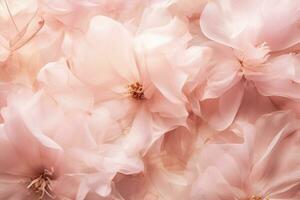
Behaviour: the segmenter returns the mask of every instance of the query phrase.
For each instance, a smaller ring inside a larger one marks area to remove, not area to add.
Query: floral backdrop
[[[300,0],[0,0],[0,200],[233,200],[300,200]]]

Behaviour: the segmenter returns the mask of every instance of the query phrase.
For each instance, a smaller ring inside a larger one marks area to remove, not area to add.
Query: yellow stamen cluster
[[[259,196],[253,196],[255,195],[251,196],[249,200],[270,200],[267,198],[263,198]]]
[[[144,95],[144,89],[142,84],[138,82],[136,82],[134,83],[129,85],[128,88],[128,92],[129,94],[132,98],[140,100],[145,98]]]
[[[45,196],[47,196],[52,199],[55,199],[55,197],[52,190],[53,190],[52,185],[53,171],[50,171],[46,169],[44,169],[43,173],[38,177],[32,180],[28,186],[27,187],[27,188],[32,190],[37,196],[38,194],[38,200],[42,200]]]

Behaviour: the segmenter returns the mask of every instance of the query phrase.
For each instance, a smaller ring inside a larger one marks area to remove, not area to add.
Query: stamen
[[[47,196],[52,199],[55,199],[55,197],[53,193],[52,182],[53,174],[53,170],[49,171],[48,169],[44,169],[44,172],[38,177],[31,181],[27,188],[32,190],[37,196],[38,194],[38,200],[42,200],[45,196]]]
[[[14,26],[18,33],[20,33],[20,30],[19,30],[15,21],[9,7],[7,0],[3,1],[5,2],[6,8],[8,12],[10,18]]]
[[[249,200],[269,200],[269,198],[265,198],[258,196],[252,195],[254,196],[251,196]]]
[[[144,95],[144,89],[142,84],[138,82],[136,82],[134,83],[129,85],[128,88],[128,92],[131,97],[138,100],[141,100],[145,98]]]

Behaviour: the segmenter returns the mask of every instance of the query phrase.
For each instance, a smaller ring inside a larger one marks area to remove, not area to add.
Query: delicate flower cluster
[[[0,200],[215,200],[300,200],[300,0],[0,0]]]

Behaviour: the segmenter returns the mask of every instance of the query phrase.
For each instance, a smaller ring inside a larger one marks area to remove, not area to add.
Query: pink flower
[[[118,127],[114,126],[114,121],[110,120],[108,115],[98,113],[92,120],[89,115],[79,112],[70,112],[66,113],[50,98],[41,91],[35,94],[30,91],[21,90],[17,93],[8,97],[8,106],[1,111],[4,119],[4,126],[1,130],[1,142],[3,149],[0,155],[0,182],[4,197],[12,197],[17,193],[16,199],[31,199],[35,196],[45,199],[53,198],[84,199],[88,195],[92,195],[100,197],[109,195],[111,191],[111,181],[117,172],[128,173],[135,173],[140,171],[143,166],[138,159],[127,156],[123,149],[116,144],[111,144],[110,131],[118,131]],[[94,120],[98,120],[103,118],[101,127],[94,128]],[[18,167],[12,168],[15,163]]]
[[[49,198],[51,199],[64,197],[57,193],[54,184],[59,183],[64,180],[65,172],[63,161],[63,149],[51,139],[40,132],[40,130],[24,120],[24,113],[20,113],[16,108],[11,107],[6,109],[3,115],[5,120],[4,126],[1,127],[1,151],[0,160],[1,164],[0,171],[1,177],[0,181],[1,187],[1,199],[27,199],[38,198],[42,199]]]
[[[192,88],[190,96],[194,99],[192,102],[198,99],[200,101],[193,103],[193,110],[206,120],[212,126],[219,130],[227,128],[233,121],[237,113],[243,97],[244,86],[245,82],[253,82],[260,94],[272,97],[274,96],[288,98],[290,102],[299,101],[299,87],[297,79],[297,68],[298,56],[294,54],[288,54],[288,48],[299,43],[300,38],[298,36],[299,28],[297,22],[300,16],[297,10],[298,3],[291,1],[277,1],[277,3],[270,1],[249,1],[237,2],[233,0],[228,0],[220,2],[210,1],[204,9],[200,19],[201,30],[208,38],[220,44],[209,42],[203,43],[203,46],[211,47],[212,51],[211,59],[203,63],[196,81],[196,86]],[[274,24],[271,19],[281,19],[280,21],[287,23],[280,23],[275,28],[270,28]]]
[[[300,200],[300,195],[300,105],[300,0],[292,0],[90,0],[0,0],[0,200],[52,200],[271,200]]]
[[[199,170],[199,174],[193,185],[192,193],[191,199],[217,199],[221,200],[234,199],[246,199],[244,200],[267,199],[289,199],[294,200],[299,199],[299,181],[300,179],[298,166],[299,160],[296,155],[300,152],[299,143],[300,139],[299,128],[299,120],[290,112],[274,112],[261,117],[253,124],[243,121],[239,121],[235,123],[232,129],[237,135],[243,137],[242,143],[234,143],[214,144],[213,140],[206,144],[201,153],[200,161],[196,165]]]
[[[168,57],[170,47],[175,51],[183,48],[189,36],[185,25],[179,18],[173,18],[168,12],[154,9],[147,11],[134,38],[120,23],[106,17],[99,16],[92,18],[88,31],[84,36],[74,38],[72,50],[67,62],[63,60],[56,63],[50,63],[43,68],[38,76],[43,87],[50,88],[48,90],[59,103],[74,109],[80,109],[91,112],[95,109],[109,109],[113,118],[121,123],[123,127],[124,138],[123,145],[134,154],[140,151],[148,149],[151,144],[167,131],[185,123],[187,112],[185,108],[185,100],[182,89],[187,76],[184,72],[170,64]],[[163,23],[153,22],[150,17],[157,15],[165,18]]]

